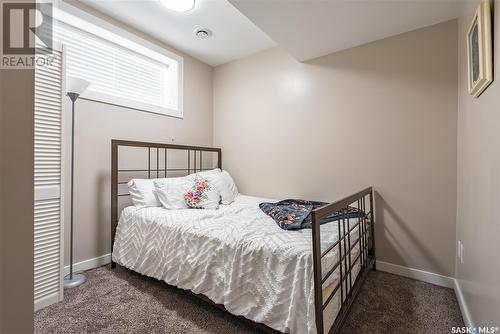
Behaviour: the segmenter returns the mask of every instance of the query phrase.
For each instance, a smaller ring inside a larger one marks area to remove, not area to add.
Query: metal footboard
[[[312,214],[312,233],[314,277],[315,316],[317,332],[319,334],[339,332],[356,297],[370,269],[375,269],[374,209],[373,192],[371,186],[348,197],[314,210]],[[338,213],[340,218],[331,224],[337,224],[338,232],[338,240],[323,250],[321,244],[321,229],[320,220],[334,213]],[[330,328],[325,328],[325,319],[324,314],[325,310],[334,299],[335,294],[340,302],[340,308],[333,324]],[[336,250],[338,254],[338,260],[323,277],[322,272],[322,259],[329,253]],[[332,291],[324,299],[323,292],[324,284],[330,276],[337,272],[339,277]],[[348,218],[349,207],[355,207],[360,213],[359,217]],[[360,261],[360,270],[356,277],[352,270]],[[358,235],[357,240],[351,240],[351,234],[357,227]],[[354,257],[351,251],[359,245],[359,253]],[[350,226],[349,219],[358,219],[354,226]]]

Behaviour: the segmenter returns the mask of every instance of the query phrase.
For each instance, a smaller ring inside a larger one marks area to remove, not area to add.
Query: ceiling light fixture
[[[159,0],[161,4],[165,6],[167,8],[173,11],[180,12],[186,12],[194,8],[195,4],[195,0]]]
[[[202,29],[198,29],[194,32],[197,37],[201,39],[207,39],[211,37],[212,35],[212,34],[211,30],[204,28]]]

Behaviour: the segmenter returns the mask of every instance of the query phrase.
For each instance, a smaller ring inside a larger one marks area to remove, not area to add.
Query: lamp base
[[[70,275],[65,276],[63,282],[64,289],[68,289],[77,287],[81,285],[87,281],[87,277],[82,274],[78,273],[74,273],[72,279],[70,279]]]

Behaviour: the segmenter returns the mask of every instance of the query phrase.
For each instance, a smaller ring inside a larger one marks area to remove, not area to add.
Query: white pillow
[[[217,189],[220,194],[222,204],[231,204],[235,198],[238,194],[238,190],[230,174],[226,171],[222,171],[221,173],[214,174],[210,174],[206,177],[209,183],[213,184]]]
[[[128,189],[131,196],[132,201],[135,206],[148,207],[157,207],[162,206],[158,199],[155,193],[155,188],[154,181],[159,179],[133,179],[128,182]]]
[[[190,187],[184,195],[185,202],[188,206],[192,208],[203,209],[218,209],[220,200],[220,195],[216,187],[212,184],[205,178],[199,175],[195,175],[194,179],[190,180]]]
[[[222,202],[224,204],[228,204],[232,203],[239,193],[236,185],[233,179],[230,174],[226,171],[222,171],[220,175],[220,177],[223,181],[224,187],[223,192],[221,192]]]
[[[215,169],[204,171],[202,171],[190,174],[189,176],[193,176],[198,175],[203,176],[201,177],[206,178],[211,175],[216,175],[222,172],[221,171],[219,168],[215,168]]]
[[[192,184],[192,177],[189,176],[187,177],[167,178],[154,181],[154,185],[158,199],[163,207],[167,209],[173,210],[182,209],[187,209],[188,207],[184,199],[184,195],[188,192]]]

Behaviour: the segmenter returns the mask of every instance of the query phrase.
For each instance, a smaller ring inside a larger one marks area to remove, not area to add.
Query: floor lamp
[[[75,119],[75,103],[78,98],[90,84],[88,81],[73,77],[67,77],[67,83],[66,87],[67,95],[70,99],[72,103],[71,113],[72,111],[71,147],[71,196],[70,203],[71,201],[70,218],[70,273],[64,277],[63,284],[64,288],[74,288],[86,282],[87,278],[82,273],[73,273],[73,239],[74,229],[73,227],[74,223],[73,219],[74,191],[74,141]]]

